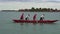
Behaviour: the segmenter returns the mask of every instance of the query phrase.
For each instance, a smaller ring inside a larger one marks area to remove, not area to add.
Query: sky
[[[0,10],[14,10],[23,9],[27,8],[25,9],[30,9],[31,7],[40,8],[40,7],[43,8],[51,8],[56,9],[54,8],[60,9],[60,0],[0,0]]]
[[[14,1],[25,2],[40,2],[43,1],[41,2],[46,1],[51,1],[55,2],[60,1],[60,0],[0,0],[2,2],[7,2]]]

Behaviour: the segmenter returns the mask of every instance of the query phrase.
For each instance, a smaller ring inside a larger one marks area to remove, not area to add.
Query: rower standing
[[[43,20],[44,18],[44,14],[42,14],[40,18],[40,20]]]
[[[30,14],[28,14],[25,19],[25,20],[29,20]]]

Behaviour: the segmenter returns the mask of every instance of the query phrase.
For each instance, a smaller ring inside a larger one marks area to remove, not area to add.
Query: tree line
[[[41,12],[39,11],[44,12],[60,12],[60,10],[56,9],[48,8],[36,8],[32,7],[31,9],[20,9],[17,11],[36,11],[39,12],[37,11]]]

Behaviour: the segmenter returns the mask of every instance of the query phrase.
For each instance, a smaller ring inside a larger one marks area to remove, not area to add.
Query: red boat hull
[[[14,22],[19,23],[53,23],[59,20],[13,20]]]

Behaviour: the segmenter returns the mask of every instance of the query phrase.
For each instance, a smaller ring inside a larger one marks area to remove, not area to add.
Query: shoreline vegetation
[[[31,9],[24,9],[12,10],[2,10],[2,12],[60,12],[60,10],[56,9],[48,8],[36,8],[32,7]]]

